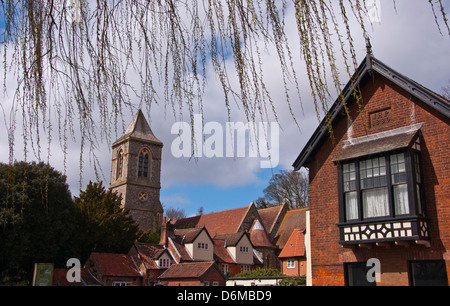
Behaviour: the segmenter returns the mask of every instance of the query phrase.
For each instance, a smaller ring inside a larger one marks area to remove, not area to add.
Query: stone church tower
[[[121,138],[112,144],[112,157],[110,189],[121,194],[123,207],[130,210],[130,214],[139,225],[140,229],[146,231],[162,224],[163,209],[160,200],[160,192],[161,186],[160,182],[162,151],[163,143],[155,137],[141,110],[139,110]]]

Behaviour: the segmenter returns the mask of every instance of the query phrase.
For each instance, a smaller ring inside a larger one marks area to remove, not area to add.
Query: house
[[[306,256],[305,235],[306,227],[301,229],[295,229],[292,233],[282,250],[279,256],[278,256],[281,261],[281,273],[287,276],[298,277],[302,277],[306,276]]]
[[[115,254],[99,253],[93,252],[86,262],[84,268],[88,269],[90,274],[104,286],[141,286],[143,276],[134,260],[131,256],[122,254]]]
[[[342,93],[345,103],[338,99],[328,113],[329,122],[323,120],[298,157],[293,166],[297,171],[304,167],[309,169],[310,224],[311,258],[311,277],[308,281],[315,285],[420,285],[429,284],[448,285],[450,269],[450,165],[450,105],[449,101],[389,67],[368,53]],[[329,123],[332,127],[333,137],[329,134]],[[359,90],[362,100],[354,93]]]
[[[228,276],[234,276],[240,273],[263,267],[263,260],[258,255],[248,233],[246,232],[236,232],[238,233],[217,235],[214,237],[216,254],[215,258],[219,267],[224,274]]]
[[[215,263],[216,262],[186,262],[174,265],[173,265],[157,278],[160,284],[170,286],[225,286],[226,282],[226,278]]]
[[[253,202],[249,206],[186,218],[170,221],[171,226],[177,229],[194,228],[206,228],[214,240],[223,240],[226,234],[228,238],[234,235],[241,237],[244,232],[249,233],[249,239],[253,253],[253,264],[239,262],[233,263],[245,270],[250,266],[250,270],[262,266],[269,268],[279,268],[280,266],[277,255],[278,249],[274,242],[280,234],[278,229],[282,228],[282,222],[287,212],[287,205],[258,210]],[[224,261],[218,265],[232,276],[241,272],[235,270],[236,265],[231,269],[230,257],[222,254],[216,258]],[[220,244],[215,243],[218,252],[220,252]]]
[[[128,254],[133,260],[133,261],[138,267],[143,276],[143,286],[150,286],[155,285],[159,276],[164,272],[172,265],[176,263],[169,249],[165,248],[162,245],[145,243],[137,243],[137,242],[133,244]]]
[[[71,286],[69,287],[76,286],[102,286],[102,283],[92,275],[88,268],[80,268],[80,282],[69,282],[66,274],[71,273],[70,268],[58,268],[53,270],[53,280],[52,285],[55,286]]]

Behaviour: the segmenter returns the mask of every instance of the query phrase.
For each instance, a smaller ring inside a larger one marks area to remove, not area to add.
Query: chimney
[[[161,230],[160,245],[164,245],[164,247],[167,243],[167,220],[165,216],[163,219],[162,227],[161,225]]]

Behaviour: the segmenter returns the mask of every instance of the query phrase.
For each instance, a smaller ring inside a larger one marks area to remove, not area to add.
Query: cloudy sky
[[[299,68],[297,72],[300,80],[301,102],[292,94],[292,108],[300,126],[295,125],[284,100],[284,92],[275,53],[269,51],[263,58],[265,78],[274,101],[277,106],[280,126],[279,141],[279,166],[273,169],[261,169],[261,161],[265,159],[247,157],[241,158],[204,158],[195,159],[174,157],[171,147],[177,136],[170,133],[176,120],[162,105],[153,105],[150,114],[144,112],[155,135],[164,143],[161,180],[161,201],[165,206],[184,209],[187,215],[195,214],[199,208],[203,207],[205,213],[246,206],[261,196],[272,174],[284,169],[292,169],[292,164],[316,128],[319,123],[311,96],[306,76],[301,74],[303,64],[300,58],[299,52],[293,51],[294,58]],[[396,0],[396,11],[392,0],[380,0],[380,21],[368,28],[372,45],[374,56],[394,69],[438,93],[442,93],[442,87],[448,86],[450,78],[450,37],[446,29],[441,26],[443,34],[439,33],[428,0]],[[208,81],[204,101],[205,124],[215,121],[225,128],[228,118],[220,85],[212,74]],[[66,176],[73,195],[78,195],[79,190],[84,188],[90,180],[97,180],[86,156],[81,187],[79,181],[80,177],[79,154],[81,145],[77,142],[69,142]],[[111,154],[110,145],[105,142],[97,153],[102,167],[104,184],[109,185]],[[53,140],[51,147],[51,165],[60,171],[64,171],[63,158],[58,140]],[[354,43],[357,54],[358,61],[362,61],[366,52],[365,42],[355,25]],[[0,162],[8,162],[8,140],[6,132],[0,132]],[[16,159],[20,160],[23,155],[23,144],[20,140],[21,130],[15,130],[16,145],[14,149]],[[243,111],[233,107],[232,112],[232,121],[247,123]],[[286,31],[293,42],[297,39],[296,26],[293,21]],[[0,94],[0,100],[7,112],[11,94],[7,95]],[[450,0],[443,0],[443,4],[450,16]],[[5,126],[5,116],[0,113],[0,127]],[[134,114],[130,112],[124,120],[130,122]],[[27,160],[35,159],[30,151]],[[6,80],[9,85],[14,86],[14,82]],[[342,77],[342,82],[347,82],[347,78]]]

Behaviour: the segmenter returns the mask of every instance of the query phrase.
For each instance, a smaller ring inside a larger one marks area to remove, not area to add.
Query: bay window
[[[339,218],[340,242],[343,246],[352,245],[366,246],[370,244],[382,242],[395,242],[403,243],[409,241],[428,246],[430,242],[429,221],[425,214],[424,188],[422,168],[421,147],[421,124],[418,124],[376,134],[344,141],[344,145],[337,155],[334,161],[337,167],[338,175]]]
[[[419,152],[411,150],[398,153],[386,153],[381,156],[370,158],[361,159],[350,162],[343,163],[340,168],[342,184],[342,203],[345,216],[342,216],[341,221],[351,221],[411,215],[412,211],[416,216],[422,214],[422,200],[420,162]],[[416,203],[415,207],[411,208],[411,203]]]

